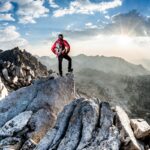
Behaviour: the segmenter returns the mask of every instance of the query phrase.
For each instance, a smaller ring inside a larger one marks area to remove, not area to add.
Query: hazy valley
[[[137,65],[130,63],[125,60],[121,58],[116,57],[94,56],[87,56],[82,54],[77,56],[73,57],[73,65],[76,82],[76,86],[77,92],[80,96],[93,97],[98,97],[102,100],[107,100],[113,105],[119,104],[132,116],[139,116],[148,120],[149,122],[150,114],[150,92],[149,94],[150,88],[150,71],[146,69],[141,65]],[[36,56],[41,63],[47,66],[48,69],[51,69],[57,72],[57,58],[51,58],[46,56],[40,57]],[[63,63],[64,73],[66,72],[67,64],[65,59]]]

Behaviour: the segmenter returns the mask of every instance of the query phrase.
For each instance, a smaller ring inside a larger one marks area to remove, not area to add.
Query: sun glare
[[[131,40],[131,36],[130,38],[128,35],[119,35],[117,38],[117,42],[119,45],[126,46],[129,44],[130,44]]]

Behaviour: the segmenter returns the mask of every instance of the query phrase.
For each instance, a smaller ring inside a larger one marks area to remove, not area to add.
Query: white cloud
[[[15,20],[12,16],[11,14],[0,14],[0,20],[5,21],[15,21]]]
[[[3,3],[0,7],[0,12],[7,12],[13,8],[12,4],[10,2],[7,2]]]
[[[30,33],[28,32],[25,33],[26,36],[30,36]]]
[[[69,23],[66,27],[66,30],[72,30],[74,26],[74,24],[72,22],[70,25]]]
[[[90,28],[93,29],[99,27],[97,25],[93,25],[93,23],[91,22],[89,22],[85,24],[86,28]]]
[[[108,15],[105,16],[106,19],[110,19],[111,17]]]
[[[53,15],[55,16],[53,17],[59,17],[69,14],[94,14],[94,12],[103,12],[109,9],[117,7],[122,5],[122,0],[114,0],[110,2],[103,2],[97,3],[93,3],[89,0],[76,0],[72,2],[71,2],[69,7],[67,8],[61,8],[56,10]]]
[[[59,7],[55,2],[54,0],[49,0],[49,3],[52,8],[59,8]]]
[[[6,26],[10,23],[7,22],[2,24],[4,25],[2,26]]]
[[[24,24],[31,23],[36,23],[35,19],[42,17],[48,16],[47,15],[48,11],[49,13],[49,9],[47,9],[44,5],[44,0],[19,0],[20,1],[16,0],[11,0],[13,1],[17,3],[18,3],[19,7],[18,11],[17,12],[18,16],[19,14],[19,22]]]
[[[0,31],[0,38],[1,36],[0,41],[0,48],[3,49],[8,49],[18,46],[24,46],[28,44],[27,40],[21,37],[21,36],[19,32],[17,32],[17,30],[15,26],[9,26],[1,30]]]
[[[50,37],[51,39],[56,38],[57,38],[57,37],[60,32],[57,32],[53,31],[50,35]]]

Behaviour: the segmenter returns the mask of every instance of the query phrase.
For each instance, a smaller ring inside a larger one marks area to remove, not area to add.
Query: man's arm
[[[69,43],[65,40],[64,39],[65,50],[66,48],[66,53],[69,53],[70,49],[70,47]]]
[[[56,52],[55,47],[56,49],[56,42],[58,41],[56,41],[51,48],[52,52],[57,55]]]

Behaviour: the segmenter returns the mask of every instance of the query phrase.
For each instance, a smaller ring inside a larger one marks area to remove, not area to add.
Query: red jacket
[[[67,53],[69,53],[70,49],[70,45],[69,44],[66,40],[62,40],[58,39],[53,45],[51,49],[54,54],[58,55],[58,54],[56,50],[56,45],[59,44],[62,48],[63,51],[66,47],[68,51]]]

